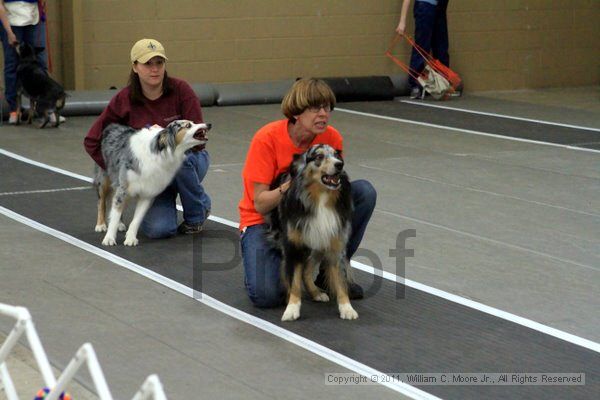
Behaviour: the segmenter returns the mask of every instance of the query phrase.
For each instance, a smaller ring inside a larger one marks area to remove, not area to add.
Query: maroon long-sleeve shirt
[[[101,168],[106,169],[105,163],[101,153],[101,142],[103,129],[111,123],[117,123],[139,129],[157,124],[164,127],[174,120],[185,119],[198,123],[203,122],[201,107],[198,99],[189,84],[182,80],[169,77],[170,83],[173,90],[169,95],[164,95],[155,100],[144,99],[143,104],[132,104],[129,97],[130,91],[128,87],[121,90],[113,97],[106,108],[92,126],[84,140],[84,146],[86,151]]]

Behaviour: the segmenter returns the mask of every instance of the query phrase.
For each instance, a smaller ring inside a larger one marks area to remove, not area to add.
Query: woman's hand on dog
[[[285,193],[289,188],[291,184],[291,180],[287,180],[287,181],[280,185],[278,189],[280,193],[281,194]]]
[[[282,196],[289,188],[291,181],[288,180],[279,186],[271,190],[270,185],[254,182],[254,202],[255,208],[261,215],[266,215],[278,205],[282,198]]]

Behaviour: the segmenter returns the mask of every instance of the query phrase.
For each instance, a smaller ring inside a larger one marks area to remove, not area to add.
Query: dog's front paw
[[[105,224],[99,224],[95,226],[95,232],[106,232],[107,230],[107,225]]]
[[[358,314],[352,307],[350,303],[345,303],[347,304],[340,304],[339,306],[340,318],[342,319],[353,320],[358,318]]]
[[[296,304],[288,304],[284,313],[281,320],[284,321],[292,321],[297,320],[300,316],[300,304],[298,303]]]
[[[314,301],[321,302],[327,302],[330,300],[328,295],[326,293],[322,292],[319,293],[319,294],[314,297],[313,298]]]
[[[125,238],[124,245],[127,246],[137,246],[139,242],[137,238],[134,236],[132,236],[126,235],[126,240]]]
[[[121,221],[120,221],[118,226],[118,230],[119,232],[123,232],[127,230],[127,228],[125,224]]]
[[[104,238],[102,242],[103,245],[106,246],[112,246],[116,245],[116,240],[114,237],[110,236],[107,234]]]

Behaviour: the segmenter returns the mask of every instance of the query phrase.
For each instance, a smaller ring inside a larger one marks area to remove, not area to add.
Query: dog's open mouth
[[[328,187],[332,189],[336,189],[339,187],[340,183],[340,176],[339,174],[335,174],[333,175],[323,175],[321,179],[323,184]]]
[[[207,139],[207,138],[206,134],[208,130],[206,129],[199,129],[194,133],[193,138],[200,141],[206,141]]]

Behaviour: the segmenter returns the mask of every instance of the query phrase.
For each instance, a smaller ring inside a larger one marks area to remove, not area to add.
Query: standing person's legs
[[[277,307],[284,304],[285,296],[285,291],[280,278],[281,254],[279,250],[275,249],[268,244],[265,238],[266,224],[260,224],[247,227],[240,237],[244,272],[244,280],[248,295],[253,304],[258,307],[265,308]]]
[[[439,0],[436,9],[435,19],[433,28],[432,41],[431,43],[433,56],[442,62],[445,66],[450,66],[449,47],[449,42],[447,22],[446,12],[448,3],[448,0]]]
[[[0,26],[0,34],[2,42],[4,59],[4,73],[5,95],[6,100],[9,106],[9,111],[13,112],[16,111],[16,71],[18,64],[18,56],[14,48],[9,45],[7,34],[3,27]],[[12,27],[14,33],[18,40],[21,41],[23,36],[23,31],[22,27]]]
[[[42,67],[44,71],[48,71],[48,62],[46,44],[46,39],[45,22],[40,22],[36,25],[31,25],[23,27],[23,36],[22,41],[31,45],[35,49],[36,53],[36,57],[38,62]],[[41,107],[35,112],[40,112]]]
[[[47,71],[48,69],[47,53],[46,44],[46,38],[45,23],[41,22],[36,25],[31,25],[23,27],[23,36],[21,40],[29,44],[33,47],[37,49],[43,49],[37,55],[37,60],[43,68]]]
[[[429,52],[431,49],[431,45],[436,6],[423,1],[415,1],[413,11],[415,27],[414,40],[425,52]],[[412,71],[422,72],[425,66],[425,61],[421,55],[413,48],[410,61],[410,67]],[[418,82],[413,78],[409,76],[409,84],[412,88],[419,87]]]
[[[183,209],[184,220],[187,225],[202,225],[206,219],[211,208],[211,200],[203,187],[202,182],[208,170],[210,163],[210,157],[207,151],[189,152],[186,157],[174,180],[179,194]]]
[[[43,51],[37,54],[38,61],[43,67],[47,72],[48,68],[48,58],[49,56],[47,47],[46,36],[46,22],[41,21],[32,28],[34,36],[35,34],[34,43],[34,47],[43,48]]]

